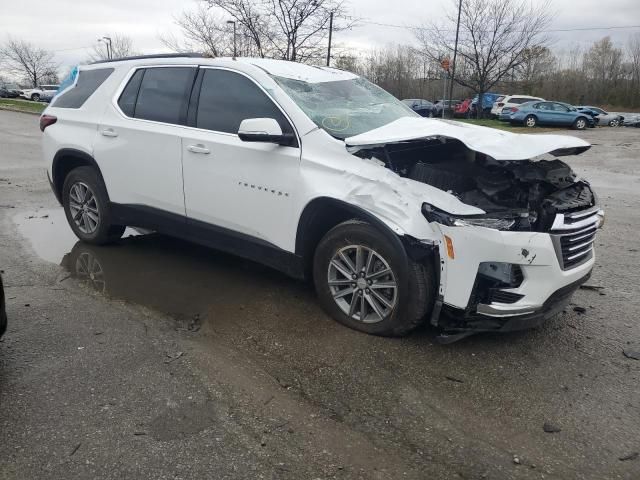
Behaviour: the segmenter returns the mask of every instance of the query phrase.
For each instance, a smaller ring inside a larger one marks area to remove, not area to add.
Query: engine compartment
[[[532,161],[497,161],[486,155],[470,150],[461,141],[448,139],[415,140],[372,147],[355,152],[357,156],[381,161],[388,168],[400,176],[424,183],[455,195],[463,203],[477,207],[490,214],[517,219],[514,229],[530,231],[549,231],[556,214],[587,208],[595,204],[595,198],[588,183],[579,179],[567,164],[557,159]]]

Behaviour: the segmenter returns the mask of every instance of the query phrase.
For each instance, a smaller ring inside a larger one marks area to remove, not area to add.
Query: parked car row
[[[448,100],[440,99],[433,102],[423,99],[405,99],[401,101],[411,108],[417,113],[424,117],[443,117],[443,110],[445,110],[445,116],[449,116],[461,102],[460,100]]]
[[[625,122],[624,116],[614,113],[610,113],[598,107],[590,106],[574,106],[563,102],[547,101],[543,98],[526,95],[504,95],[496,93],[488,92],[483,95],[482,107],[484,114],[500,120],[529,127],[534,127],[539,125],[550,126],[563,126],[578,129],[582,129],[599,125],[607,125],[612,127],[637,125],[639,121],[631,122]],[[446,117],[471,118],[476,117],[479,99],[477,94],[474,98],[468,98],[463,101],[457,100],[439,100],[434,103],[424,99],[408,99],[402,100],[405,104],[424,117],[442,117],[444,109]]]

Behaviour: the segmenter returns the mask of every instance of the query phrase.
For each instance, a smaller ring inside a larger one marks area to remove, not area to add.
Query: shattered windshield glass
[[[360,134],[387,124],[402,117],[409,117],[418,116],[409,107],[382,89],[362,78],[317,83],[313,83],[282,77],[274,76],[275,80],[309,117],[314,122],[333,136],[342,139]]]

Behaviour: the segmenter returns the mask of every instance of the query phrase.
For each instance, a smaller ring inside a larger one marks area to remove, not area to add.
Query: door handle
[[[101,134],[106,137],[117,137],[118,135],[118,133],[114,130],[112,128],[109,128],[101,130]]]
[[[187,147],[187,150],[193,153],[200,154],[209,154],[210,150],[203,145],[201,144],[194,144],[196,145],[191,145]]]

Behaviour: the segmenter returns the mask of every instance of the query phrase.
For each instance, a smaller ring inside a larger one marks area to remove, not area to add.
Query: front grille
[[[561,268],[565,270],[573,268],[589,260],[593,255],[593,245],[598,223],[598,208],[595,207],[590,209],[586,210],[562,214],[557,214],[550,233]]]

